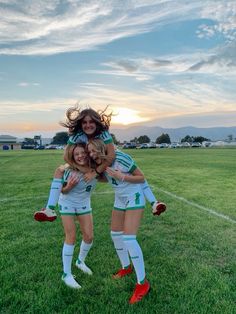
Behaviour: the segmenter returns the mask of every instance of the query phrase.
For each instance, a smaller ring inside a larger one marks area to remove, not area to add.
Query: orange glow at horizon
[[[149,121],[150,119],[145,117],[141,117],[139,111],[134,110],[126,108],[116,108],[118,109],[114,109],[112,119],[112,124],[116,124],[127,125],[137,123],[146,122],[144,121]]]

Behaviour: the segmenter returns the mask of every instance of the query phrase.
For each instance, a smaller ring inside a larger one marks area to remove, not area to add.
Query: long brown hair
[[[69,108],[66,112],[66,122],[60,122],[61,125],[69,129],[69,133],[70,135],[74,135],[82,131],[82,122],[85,117],[88,116],[96,123],[96,131],[94,135],[95,136],[101,134],[101,132],[109,130],[111,118],[112,116],[112,111],[110,114],[106,114],[106,109],[107,111],[108,105],[104,110],[100,110],[96,111],[90,107],[86,109],[82,110],[76,106]]]

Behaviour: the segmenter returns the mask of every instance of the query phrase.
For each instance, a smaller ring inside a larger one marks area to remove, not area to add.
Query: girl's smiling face
[[[77,165],[82,166],[84,166],[88,164],[88,160],[87,156],[88,157],[84,148],[79,146],[75,148],[73,152],[74,161],[75,161]]]
[[[89,136],[93,136],[95,134],[96,130],[96,124],[94,120],[89,116],[85,116],[83,120],[82,121],[82,129],[85,134]]]
[[[97,161],[99,158],[99,154],[94,145],[92,144],[88,144],[87,148],[90,158],[94,160],[95,161]]]

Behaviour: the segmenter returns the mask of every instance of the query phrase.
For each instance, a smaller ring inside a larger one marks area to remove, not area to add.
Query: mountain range
[[[183,138],[187,135],[194,136],[192,137],[200,136],[204,137],[212,141],[223,140],[227,140],[229,135],[233,135],[232,136],[234,140],[236,137],[236,126],[230,127],[218,127],[204,128],[200,128],[189,126],[178,128],[164,128],[156,126],[157,127],[137,126],[130,127],[123,129],[119,129],[111,128],[111,133],[113,133],[118,141],[122,142],[126,141],[128,142],[137,137],[137,138],[141,136],[146,135],[150,138],[151,141],[156,141],[156,138],[160,136],[163,133],[170,135],[171,142],[180,142],[182,138]]]

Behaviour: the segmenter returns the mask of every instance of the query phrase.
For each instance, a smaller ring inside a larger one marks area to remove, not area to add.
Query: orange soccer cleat
[[[121,278],[130,274],[133,272],[133,269],[131,265],[129,267],[125,269],[121,269],[117,272],[115,274],[114,273],[112,277],[115,279]]]
[[[150,289],[150,285],[148,281],[146,280],[144,284],[139,284],[137,283],[133,294],[129,301],[130,304],[133,304],[139,302],[143,299],[143,297],[149,293]]]

